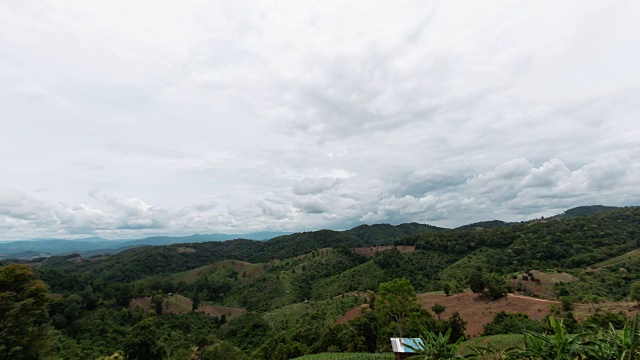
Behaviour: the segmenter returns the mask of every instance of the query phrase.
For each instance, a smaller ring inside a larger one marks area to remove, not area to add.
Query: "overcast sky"
[[[293,1],[78,1],[2,0],[0,8],[0,239],[99,236],[110,238],[142,237],[154,234],[232,233],[350,228],[358,224],[416,222],[452,227],[475,221],[497,219],[515,221],[556,214],[577,205],[640,205],[640,2],[636,1]]]

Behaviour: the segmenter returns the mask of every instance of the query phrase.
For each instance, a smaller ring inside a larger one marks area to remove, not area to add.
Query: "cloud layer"
[[[508,2],[329,2],[208,2],[116,1],[100,4],[31,0],[6,2],[0,5],[0,103],[2,110],[0,140],[0,240],[42,236],[77,236],[134,237],[156,234],[345,228],[362,223],[419,221],[447,227],[487,219],[519,220],[556,213],[575,205],[640,205],[640,72],[639,5],[634,2],[593,1],[516,3]]]

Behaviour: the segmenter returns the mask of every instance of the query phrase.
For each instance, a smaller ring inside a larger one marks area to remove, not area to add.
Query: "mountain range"
[[[154,245],[168,245],[176,243],[189,243],[215,241],[223,241],[235,239],[266,240],[279,236],[290,234],[286,232],[254,232],[243,234],[198,234],[187,236],[157,236],[138,239],[123,239],[109,240],[98,237],[92,237],[77,239],[43,238],[0,242],[0,258],[23,258],[44,257],[54,255],[60,255],[72,253],[79,253],[85,256],[89,256],[104,253],[113,253],[136,247]]]

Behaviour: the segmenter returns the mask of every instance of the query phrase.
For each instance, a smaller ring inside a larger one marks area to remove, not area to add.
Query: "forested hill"
[[[491,220],[493,221],[488,221],[478,222],[466,225],[461,226],[456,229],[461,230],[469,230],[488,229],[492,229],[501,227],[505,227],[513,225],[513,223],[508,223],[503,221],[497,220]]]
[[[445,229],[423,224],[411,223],[394,226],[388,224],[362,225],[350,230],[342,231],[325,230],[297,233],[278,237],[264,242],[241,239],[222,242],[210,242],[153,246],[132,249],[114,255],[95,258],[91,261],[75,262],[67,261],[75,256],[73,255],[50,257],[42,266],[46,268],[61,268],[71,271],[84,271],[98,278],[119,282],[132,281],[146,276],[166,274],[187,270],[205,265],[218,260],[231,259],[253,262],[266,262],[276,259],[285,259],[305,254],[316,249],[329,247],[336,248],[350,248],[362,246],[389,245],[400,238],[417,233],[441,231]]]
[[[388,296],[387,287],[395,284],[409,291],[412,298],[404,336],[415,337],[422,328],[441,330],[455,329],[461,337],[466,323],[478,325],[480,319],[528,296],[526,304],[535,304],[530,313],[541,317],[552,311],[577,329],[576,320],[570,310],[575,305],[583,314],[589,302],[640,300],[640,206],[602,211],[579,210],[572,216],[555,217],[479,230],[443,229],[421,224],[383,225],[364,225],[345,231],[324,230],[281,236],[265,242],[239,239],[223,242],[203,242],[139,248],[108,256],[82,258],[75,255],[52,257],[39,264],[2,266],[6,278],[33,278],[32,285],[38,288],[44,311],[28,324],[49,324],[54,328],[57,344],[52,353],[57,358],[74,359],[103,358],[122,350],[128,359],[148,359],[148,341],[163,353],[154,358],[201,359],[220,358],[215,356],[197,356],[194,351],[212,353],[223,346],[233,359],[287,359],[306,354],[333,351],[389,351],[389,338],[397,335],[400,324],[393,320],[379,299]],[[436,320],[428,311],[438,309],[429,299],[436,299],[454,312]],[[635,303],[611,304],[611,309],[621,306],[635,310]],[[605,328],[612,316],[625,317],[611,313],[597,316],[606,316]],[[476,305],[479,311],[456,312]],[[282,354],[273,356],[274,349],[280,349]]]
[[[627,207],[608,211],[601,211],[590,215],[516,224],[508,227],[501,227],[490,230],[479,231],[473,230],[448,230],[440,232],[415,234],[395,241],[395,245],[412,245],[421,250],[445,254],[454,254],[467,257],[470,262],[491,272],[506,273],[517,271],[526,268],[580,268],[599,262],[635,249],[640,246],[640,207]]]
[[[547,220],[553,220],[580,217],[594,214],[605,211],[620,209],[619,207],[596,205],[591,205],[589,206],[581,206],[569,209],[560,214],[548,218]],[[483,221],[461,226],[455,229],[462,230],[473,230],[492,229],[512,226],[523,222],[507,222],[499,220],[492,220],[490,221]],[[524,222],[537,222],[545,219],[536,219]]]
[[[577,217],[589,215],[605,211],[610,211],[615,210],[620,208],[616,207],[597,205],[593,205],[591,206],[583,206],[577,207],[567,210],[562,214],[556,216],[553,218],[564,218]]]

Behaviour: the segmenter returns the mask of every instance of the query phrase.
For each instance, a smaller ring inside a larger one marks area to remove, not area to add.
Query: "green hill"
[[[387,225],[364,225],[345,231],[324,230],[286,235],[267,241],[236,240],[143,247],[108,256],[84,260],[75,254],[50,258],[34,270],[51,289],[47,318],[59,337],[52,354],[60,358],[95,358],[111,355],[140,340],[139,334],[154,334],[145,339],[160,339],[168,357],[178,359],[205,358],[204,353],[220,351],[240,359],[294,358],[305,354],[320,353],[306,358],[331,358],[341,356],[372,357],[366,354],[332,354],[337,351],[388,351],[388,338],[398,335],[399,326],[390,316],[377,311],[380,284],[405,277],[417,292],[443,291],[446,284],[453,293],[471,286],[470,276],[478,274],[483,278],[509,285],[521,294],[543,287],[545,297],[564,301],[551,302],[540,298],[540,319],[548,311],[565,319],[575,332],[580,329],[571,313],[561,308],[575,304],[585,319],[584,309],[603,301],[628,300],[631,284],[640,280],[640,207],[612,208],[594,206],[567,210],[563,216],[507,225],[500,222],[487,222],[460,229],[445,229],[419,224]],[[441,330],[460,325],[446,311],[441,322],[426,310],[413,307],[405,324],[406,336],[414,336],[422,325]],[[404,252],[391,248],[364,256],[357,253],[355,247],[414,245],[416,251]],[[467,292],[470,303],[485,310],[493,300]],[[598,321],[625,324],[624,315],[601,312]],[[127,307],[133,297],[152,310],[146,314]],[[490,341],[495,343],[519,341],[518,335],[498,335]],[[189,311],[208,307],[215,316]],[[543,285],[523,278],[532,274],[543,280]],[[243,309],[233,316],[215,309]],[[486,339],[473,339],[469,344],[485,344]],[[350,313],[336,324],[336,319],[350,309]],[[163,313],[163,303],[174,307]],[[560,274],[562,280],[545,281]],[[446,299],[461,299],[460,293]]]
[[[405,224],[396,226],[384,225],[363,225],[351,230],[341,231],[324,230],[281,236],[264,242],[240,239],[220,242],[210,242],[140,247],[89,262],[75,263],[68,262],[66,257],[52,257],[43,264],[43,268],[56,268],[74,272],[84,272],[93,277],[118,282],[126,282],[154,275],[167,275],[200,267],[216,261],[232,259],[255,263],[295,257],[322,248],[347,248],[371,245],[390,245],[395,241],[407,235],[422,232],[435,232],[443,229],[427,225],[415,224]]]

